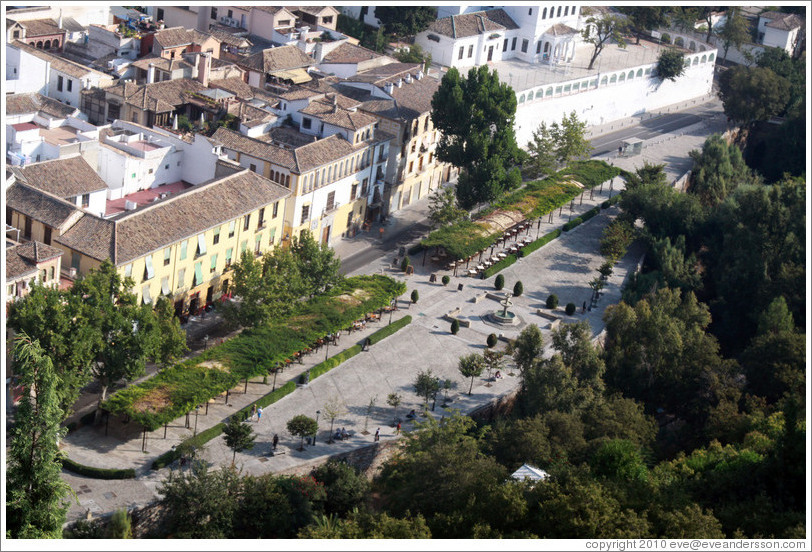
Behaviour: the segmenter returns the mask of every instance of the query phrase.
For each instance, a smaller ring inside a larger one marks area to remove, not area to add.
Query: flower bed
[[[315,298],[305,303],[289,318],[270,325],[247,330],[237,337],[212,348],[195,358],[163,370],[153,378],[115,393],[102,405],[110,412],[128,417],[152,431],[194,409],[196,405],[201,404],[235,386],[241,380],[266,374],[268,370],[285,361],[325,335],[344,329],[367,313],[388,305],[392,299],[405,292],[405,284],[385,276],[374,275],[348,278],[339,283],[327,294]]]

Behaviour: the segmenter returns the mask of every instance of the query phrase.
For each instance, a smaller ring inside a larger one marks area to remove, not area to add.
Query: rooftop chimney
[[[407,74],[404,79],[404,81],[406,84],[410,84],[412,82],[412,78],[411,74]]]
[[[418,80],[420,80],[423,78],[424,74],[422,70],[418,70],[418,71],[415,78]]]
[[[385,85],[384,89],[387,94],[390,95],[393,93],[393,89],[394,87],[393,83],[390,82]]]
[[[203,86],[208,87],[211,68],[211,53],[207,52],[201,52],[198,57],[198,69],[197,80],[203,84]]]
[[[403,84],[403,80],[402,78],[398,80],[397,85],[398,88],[401,88]]]
[[[150,84],[154,82],[155,82],[155,67],[154,63],[149,63],[147,74],[147,83]]]

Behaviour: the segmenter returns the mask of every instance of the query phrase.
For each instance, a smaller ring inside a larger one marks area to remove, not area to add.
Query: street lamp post
[[[318,429],[318,423],[320,414],[320,410],[317,410],[316,413],[316,424],[317,426],[316,431],[314,434],[312,443],[315,447],[317,435]]]
[[[209,335],[205,335],[203,339],[204,343],[204,350],[207,350],[208,345],[209,341]]]
[[[331,339],[329,336],[325,341],[325,361],[328,359],[329,347]]]
[[[195,408],[195,425],[194,429],[193,436],[196,436],[197,426],[199,410],[201,405],[197,405]]]

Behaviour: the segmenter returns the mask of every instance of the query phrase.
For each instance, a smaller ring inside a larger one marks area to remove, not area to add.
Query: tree
[[[343,461],[339,461],[335,457],[331,457],[327,462],[314,469],[312,474],[315,479],[323,484],[326,493],[325,508],[326,513],[344,516],[354,509],[361,506],[369,494],[370,484],[366,477],[355,468]]]
[[[451,325],[450,330],[453,335],[456,335],[459,331],[460,327],[459,320],[455,318],[452,322]]]
[[[162,364],[168,364],[185,349],[185,339],[179,325],[166,318],[172,316],[171,311],[164,308],[155,312],[150,305],[137,305],[135,294],[131,293],[132,279],[122,279],[109,259],[76,282],[71,291],[79,296],[93,317],[89,316],[98,340],[94,344],[95,361],[93,367],[93,373],[100,383],[99,406],[104,402],[109,387],[121,379],[131,380],[143,375],[147,360],[153,359]],[[100,407],[96,414],[96,423],[100,423],[101,411]]]
[[[371,396],[365,410],[365,416],[364,427],[363,434],[369,434],[368,427],[368,421],[371,414],[377,401],[377,395],[373,395],[375,396]]]
[[[486,349],[482,355],[483,364],[488,373],[489,380],[492,372],[500,370],[503,363],[504,352],[498,351],[490,349]]]
[[[721,202],[740,185],[752,184],[760,182],[745,163],[742,157],[741,150],[734,144],[730,144],[718,134],[714,134],[706,139],[701,152],[693,149],[689,154],[694,161],[690,185],[688,189],[690,193],[698,196],[704,205],[715,205]]]
[[[655,239],[651,244],[652,257],[657,269],[662,276],[663,281],[669,288],[680,288],[687,291],[698,291],[702,286],[701,276],[698,271],[696,258],[694,254],[686,255],[686,244],[684,235],[680,235],[673,243],[670,238],[666,237],[659,240]]]
[[[623,36],[628,27],[627,21],[624,17],[616,15],[607,15],[603,16],[591,16],[586,19],[586,25],[582,33],[583,41],[593,46],[593,50],[587,70],[591,71],[596,60],[603,50],[609,43],[613,42],[617,43],[619,47],[624,47],[626,42]]]
[[[590,466],[595,474],[604,478],[625,482],[636,482],[645,481],[648,476],[648,471],[642,458],[638,446],[629,441],[621,439],[612,439],[601,444],[590,460]]]
[[[425,30],[437,17],[437,11],[435,7],[429,6],[405,6],[384,5],[375,7],[375,16],[381,23],[387,32],[403,38],[415,35]]]
[[[738,50],[744,42],[748,42],[751,38],[748,20],[743,17],[740,8],[731,6],[727,11],[727,18],[725,24],[717,33],[722,40],[723,46],[723,64],[726,59],[730,47],[735,46]]]
[[[310,231],[304,230],[299,235],[292,238],[290,247],[304,287],[304,294],[311,296],[321,292],[338,283],[342,278],[339,272],[341,262],[333,249],[325,243],[317,242]]]
[[[344,403],[336,396],[331,396],[327,403],[324,404],[322,408],[326,420],[330,421],[330,427],[328,443],[332,443],[334,441],[333,436],[333,431],[334,421],[345,412]]]
[[[776,74],[770,69],[766,67],[755,67],[735,66],[722,73],[719,79],[719,95],[723,103],[725,114],[732,120],[749,126],[758,121],[765,121],[782,112],[785,108],[790,98],[790,84],[787,79]]]
[[[411,294],[410,298],[411,298],[412,303],[416,304],[418,302],[419,298],[419,293],[417,289],[414,289]]]
[[[554,172],[557,168],[556,153],[556,142],[552,128],[547,126],[546,122],[542,122],[539,126],[533,133],[533,139],[527,144],[526,148],[529,155],[525,165],[533,176],[540,178]]]
[[[392,407],[393,407],[394,411],[394,418],[397,419],[398,417],[398,408],[402,402],[402,398],[400,394],[394,392],[387,395],[387,404]]]
[[[534,324],[530,324],[520,332],[519,336],[510,344],[510,348],[513,358],[522,374],[529,370],[541,357],[543,352],[543,338],[538,326]]]
[[[164,508],[164,526],[170,535],[176,538],[229,538],[233,536],[233,527],[242,489],[242,483],[238,473],[233,467],[210,470],[206,462],[194,462],[190,470],[184,471],[171,470],[168,476],[158,487],[158,492],[162,497],[160,502]]]
[[[471,379],[468,394],[471,396],[474,379],[482,374],[484,367],[484,362],[483,357],[475,353],[470,354],[459,358],[458,370],[463,377]]]
[[[565,115],[562,119],[561,124],[553,123],[552,128],[552,132],[556,145],[556,159],[560,166],[567,166],[573,161],[583,159],[588,157],[591,150],[591,146],[590,141],[585,138],[586,128],[586,122],[579,120],[574,109],[569,116]]]
[[[658,58],[657,67],[657,75],[664,80],[676,81],[678,77],[682,76],[685,71],[685,59],[683,54],[678,49],[668,48],[661,52]]]
[[[395,58],[402,63],[419,63],[424,64],[428,68],[431,64],[432,57],[430,53],[425,53],[419,44],[412,44],[406,52],[402,50],[395,53]]]
[[[767,47],[757,56],[756,63],[757,67],[769,68],[777,75],[786,79],[790,84],[790,94],[788,102],[783,111],[777,115],[784,116],[803,107],[805,102],[806,88],[805,67],[802,60],[792,58],[785,50],[775,47]]]
[[[494,347],[498,343],[498,339],[495,333],[492,333],[487,336],[486,343],[488,348],[490,348]]]
[[[156,356],[164,367],[169,366],[183,356],[188,350],[185,331],[181,329],[179,319],[174,315],[174,311],[171,299],[165,296],[160,296],[157,300],[155,306],[155,314],[157,318],[157,332],[162,338],[157,346]]]
[[[51,538],[61,538],[68,507],[67,497],[71,489],[60,477],[62,466],[58,442],[65,432],[60,426],[63,416],[57,391],[60,381],[54,370],[52,361],[45,353],[36,340],[32,340],[24,331],[15,336],[13,353],[15,370],[20,385],[26,390],[21,399],[15,415],[15,421],[9,432],[6,484],[6,518],[7,537],[16,539]]]
[[[323,539],[360,539],[365,538],[386,539],[426,539],[431,538],[431,533],[423,516],[418,514],[415,518],[400,518],[392,517],[385,513],[376,513],[354,510],[345,518],[339,518],[335,515],[325,516],[315,519],[314,523],[302,529],[299,533],[298,538]]]
[[[298,450],[303,451],[304,449],[304,437],[312,435],[317,431],[318,427],[316,420],[305,415],[297,415],[287,422],[286,426],[289,433],[294,436],[301,436],[301,442]]]
[[[667,8],[661,7],[649,7],[635,6],[633,7],[621,7],[617,9],[629,18],[632,27],[636,38],[636,44],[639,45],[641,35],[647,31],[654,30],[667,24]]]
[[[253,430],[249,424],[240,421],[237,416],[231,416],[223,429],[225,444],[233,450],[232,466],[236,459],[236,453],[252,449],[254,445],[255,437]]]
[[[420,397],[424,399],[424,409],[428,411],[428,403],[436,394],[440,388],[437,377],[432,372],[430,368],[419,372],[413,385],[415,393]]]
[[[70,292],[34,284],[31,288],[29,294],[20,300],[9,303],[7,325],[17,333],[25,333],[30,336],[36,336],[41,348],[51,359],[61,382],[54,391],[58,394],[59,406],[67,417],[79,396],[81,388],[85,386],[92,377],[91,368],[99,338],[92,321],[93,314],[85,307],[80,296]]]
[[[494,287],[496,290],[500,290],[504,288],[505,279],[503,274],[498,274],[494,282]]]
[[[132,539],[132,520],[129,512],[125,509],[119,509],[114,512],[108,524],[106,532],[107,534],[107,538],[116,539]]]
[[[552,332],[552,347],[560,354],[565,365],[571,368],[578,379],[583,382],[587,382],[596,390],[603,392],[603,376],[605,369],[604,362],[592,342],[592,331],[588,321],[585,320],[577,323],[563,324]]]
[[[429,198],[429,212],[428,217],[434,228],[455,224],[467,218],[467,213],[464,209],[460,209],[457,205],[456,195],[453,188],[440,186],[436,190]]]
[[[463,170],[456,188],[457,199],[461,207],[468,209],[480,202],[492,200],[504,191],[517,187],[521,181],[520,169],[511,167],[521,154],[515,140],[514,121],[517,103],[515,93],[509,85],[500,82],[496,72],[491,73],[486,65],[469,70],[467,78],[463,79],[456,68],[448,69],[432,99],[432,121],[441,136],[436,153],[438,160],[450,163]]]
[[[624,256],[629,246],[635,238],[635,231],[633,225],[627,221],[616,217],[604,230],[600,245],[600,253],[612,261],[615,262]]]
[[[234,538],[292,538],[303,528],[323,514],[327,496],[324,484],[311,476],[280,476],[270,473],[257,476],[244,477],[242,481],[242,499],[234,516],[235,521]]]

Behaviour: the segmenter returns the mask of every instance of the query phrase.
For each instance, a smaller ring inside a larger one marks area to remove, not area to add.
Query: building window
[[[348,214],[347,223],[346,225],[348,229],[349,228],[351,227],[353,221],[354,211],[350,211]]]
[[[565,5],[564,14],[565,17],[568,16],[569,8],[570,7],[566,6]]]
[[[533,11],[531,7],[529,10],[528,16],[529,15],[533,16],[532,15],[532,11]]]
[[[503,47],[503,51],[507,51],[508,49],[509,43],[509,39],[505,37]]]
[[[227,270],[231,265],[232,260],[233,248],[229,248],[226,250],[225,259],[225,265],[224,270]]]
[[[49,270],[49,279],[52,280],[54,279],[55,275],[55,267],[53,266],[51,266]]]
[[[357,191],[358,185],[356,184],[352,184],[351,189],[351,195],[350,199],[351,201],[356,199],[357,195]]]
[[[181,242],[180,249],[180,257],[179,255],[180,260],[185,260],[187,256],[188,240],[184,240],[186,241]]]
[[[264,208],[260,208],[258,218],[258,229],[260,229],[264,227],[264,216],[265,208],[263,207]]]
[[[195,258],[205,255],[207,251],[205,239],[205,235],[202,233],[198,235],[198,243],[196,251]]]
[[[521,50],[524,53],[526,53],[528,49],[528,45],[529,43],[528,39],[523,39]]]
[[[149,255],[145,257],[145,268],[143,277],[143,281],[149,280],[154,277],[154,269],[152,261],[152,257],[153,256]]]
[[[220,229],[219,227],[214,230],[213,239],[213,245],[215,245],[219,243],[220,235]]]
[[[231,238],[234,237],[235,233],[236,221],[231,221],[229,225],[229,236],[227,237]]]
[[[61,92],[62,90],[63,92],[63,82],[64,80],[62,76],[58,76],[57,83],[57,90]]]
[[[227,13],[227,15],[229,18],[233,18],[233,10],[229,9]]]
[[[411,150],[410,148],[411,153],[415,153],[416,149],[416,145],[417,141],[413,141],[411,145]]]
[[[210,13],[210,18],[216,20],[217,18],[217,11],[218,11],[216,7],[212,7]]]
[[[256,173],[257,171],[257,166],[253,163],[249,165],[249,167],[251,171]]]
[[[80,253],[74,251],[73,253],[72,251],[71,264],[71,268],[73,268],[78,271],[80,267],[81,255]]]
[[[331,16],[327,16],[322,18],[322,23],[325,24],[331,24],[333,19],[333,17]]]
[[[67,79],[67,91],[70,92],[72,91],[72,81],[71,79]]]
[[[468,58],[471,58],[473,53],[473,50],[474,46],[470,44],[468,54]]]
[[[277,26],[278,27],[285,27],[290,26],[290,21],[292,21],[288,19],[286,20],[282,20],[278,21]],[[284,103],[283,105],[283,110],[284,108]]]
[[[164,252],[164,256],[163,265],[166,266],[170,264],[171,260],[171,248],[165,248]]]
[[[309,220],[309,211],[310,207],[309,205],[305,205],[303,206],[302,207],[301,218],[301,222],[303,223]]]
[[[214,273],[216,270],[217,263],[217,259],[218,255],[214,254],[211,256],[210,273]]]
[[[542,15],[542,19],[546,19],[547,17],[547,9],[546,6],[543,10]]]
[[[537,42],[536,54],[542,53],[541,52],[541,50],[542,42],[540,41]]]
[[[278,214],[278,209],[279,203],[278,201],[273,204],[272,214],[272,218],[274,219],[277,218]]]
[[[330,211],[334,208],[335,198],[335,192],[331,191],[328,195],[326,204],[325,211]]]
[[[557,17],[561,17],[561,12],[562,8],[563,7],[559,6],[557,12]]]
[[[156,12],[156,16],[158,20],[163,20],[164,18],[164,10],[161,8],[157,8]]]
[[[312,120],[308,118],[304,117],[303,116],[302,123],[302,128],[305,129],[311,129],[312,127]]]
[[[25,216],[24,223],[24,228],[23,237],[29,240],[31,239],[32,231],[32,220],[29,216]]]
[[[368,192],[368,178],[364,178],[362,182],[361,196],[366,197]]]
[[[513,37],[513,39],[511,45],[511,50],[514,51],[515,51],[517,43],[517,37]]]
[[[120,105],[109,103],[108,106],[108,120],[116,120],[120,118]]]
[[[43,242],[47,245],[51,245],[52,234],[52,230],[50,227],[46,226],[44,228],[44,235]],[[9,218],[6,219],[10,222]]]
[[[463,59],[464,51],[464,46],[462,46],[459,48],[459,52],[458,59]]]
[[[250,214],[249,214],[245,216],[244,221],[244,231],[246,231],[249,229],[250,221]]]

